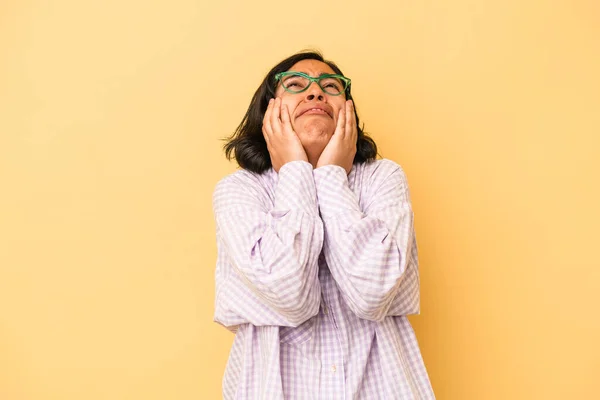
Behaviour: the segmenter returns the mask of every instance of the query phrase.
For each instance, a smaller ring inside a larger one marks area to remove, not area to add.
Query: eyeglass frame
[[[303,92],[309,89],[313,82],[317,83],[323,92],[329,95],[338,96],[349,91],[351,83],[351,79],[339,74],[324,74],[317,77],[312,77],[307,74],[302,72],[292,71],[284,71],[276,74],[275,77],[276,82],[282,81],[282,86],[286,92],[294,94],[298,94]],[[310,83],[303,89],[299,91],[292,91],[287,89],[283,83],[282,78],[290,75],[297,75],[308,79]],[[344,84],[344,89],[337,94],[333,94],[328,92],[321,86],[320,81],[327,78],[335,78],[341,80]]]

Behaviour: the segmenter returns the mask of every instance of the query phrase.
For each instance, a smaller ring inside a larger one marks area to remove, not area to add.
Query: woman
[[[376,160],[376,144],[360,129],[350,90],[350,82],[336,65],[314,52],[303,52],[283,60],[269,72],[255,94],[243,120],[225,146],[227,158],[234,156],[242,169],[224,178],[217,184],[213,198],[218,248],[215,321],[236,333],[223,381],[223,396],[227,399],[429,399],[434,397],[413,330],[405,315],[419,313],[419,283],[417,250],[413,226],[413,217],[406,178],[400,166],[389,160]]]

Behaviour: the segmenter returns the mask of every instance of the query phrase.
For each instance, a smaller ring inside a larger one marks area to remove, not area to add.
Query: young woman
[[[325,61],[318,52],[302,52],[283,60],[269,72],[256,92],[240,125],[225,146],[227,158],[234,156],[241,169],[221,180],[215,189],[213,203],[217,227],[218,258],[216,273],[215,320],[236,333],[223,381],[223,396],[229,399],[434,399],[433,393],[414,333],[406,315],[419,313],[418,258],[408,184],[402,168],[391,160],[377,159],[377,145],[361,130],[350,90],[350,81],[333,62]]]

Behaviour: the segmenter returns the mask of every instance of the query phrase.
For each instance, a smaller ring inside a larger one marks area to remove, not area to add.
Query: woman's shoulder
[[[361,177],[372,183],[375,181],[384,180],[393,175],[397,175],[405,179],[405,174],[402,166],[398,163],[390,159],[382,158],[384,159],[378,159],[360,164],[356,172],[363,176]]]
[[[408,182],[404,170],[400,164],[390,159],[379,159],[369,163],[365,163],[360,171],[360,176],[356,176],[354,180],[354,189],[360,193],[361,203],[365,209],[376,200],[390,195],[395,196],[396,200],[403,198],[410,198]]]
[[[214,197],[222,195],[229,196],[240,195],[244,196],[245,195],[258,194],[269,188],[273,183],[273,170],[271,169],[260,174],[244,169],[239,169],[220,179],[217,183],[214,190]]]

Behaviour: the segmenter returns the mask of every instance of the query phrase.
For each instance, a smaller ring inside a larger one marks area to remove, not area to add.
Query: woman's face
[[[276,89],[276,97],[281,98],[282,106],[288,106],[292,126],[299,137],[305,149],[322,150],[329,141],[334,132],[340,111],[345,105],[346,99],[345,94],[336,96],[325,93],[315,81],[306,91],[296,94],[286,92],[280,82]],[[317,60],[307,59],[297,62],[289,71],[303,72],[313,77],[318,77],[323,74],[336,74],[330,66]]]

